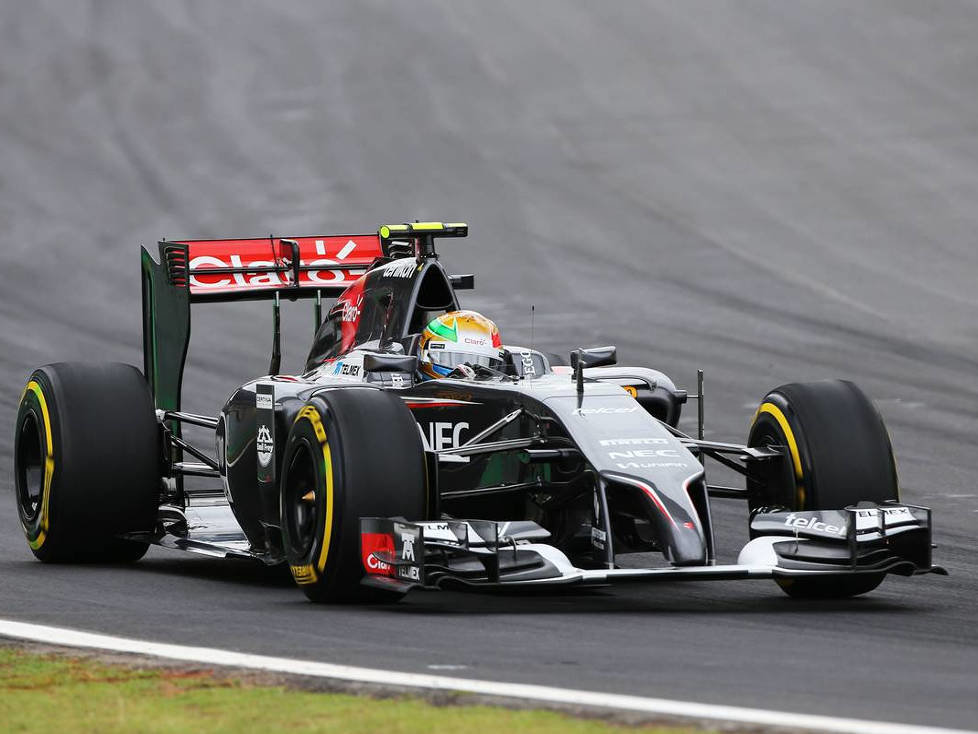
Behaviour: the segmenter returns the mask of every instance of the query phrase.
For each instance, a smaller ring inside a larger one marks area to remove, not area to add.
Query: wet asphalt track
[[[473,236],[441,248],[456,272],[477,272],[477,291],[463,300],[496,319],[510,343],[529,342],[529,305],[536,304],[536,346],[560,351],[582,344],[616,342],[625,361],[650,363],[689,385],[699,365],[708,370],[708,438],[742,439],[753,407],[768,388],[793,379],[850,376],[874,396],[890,427],[907,499],[934,507],[939,561],[953,576],[890,580],[867,599],[821,604],[792,602],[767,581],[650,586],[551,598],[419,594],[393,608],[316,609],[278,572],[156,550],[133,569],[44,567],[31,560],[8,497],[0,521],[0,616],[153,639],[420,672],[432,665],[461,665],[464,676],[937,725],[978,728],[975,536],[978,412],[978,4],[961,2],[637,3],[239,3],[0,2],[0,425],[12,427],[15,402],[31,366],[61,359],[110,359],[141,363],[137,244],[167,237],[364,230],[409,218],[467,219]],[[250,304],[202,310],[195,321],[185,407],[212,414],[235,384],[267,366],[269,309]],[[286,367],[300,364],[312,319],[304,307],[287,309]],[[745,539],[743,508],[723,501],[718,512],[727,560]],[[10,492],[10,440],[0,443],[3,492]]]

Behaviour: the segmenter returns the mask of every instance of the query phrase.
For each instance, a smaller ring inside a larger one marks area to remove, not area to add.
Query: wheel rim
[[[30,523],[35,521],[40,513],[43,496],[44,468],[45,453],[40,423],[32,410],[26,413],[17,438],[16,477],[18,504],[25,520]]]
[[[287,469],[285,493],[285,524],[291,558],[307,558],[314,549],[319,525],[320,507],[318,485],[314,462],[309,444],[303,440],[297,446]]]

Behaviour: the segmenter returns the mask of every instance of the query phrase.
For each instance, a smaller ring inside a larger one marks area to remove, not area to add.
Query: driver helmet
[[[419,369],[423,379],[437,379],[448,376],[461,364],[481,365],[500,371],[504,363],[504,353],[498,328],[495,323],[476,312],[467,310],[446,312],[429,322],[422,333],[419,345]]]

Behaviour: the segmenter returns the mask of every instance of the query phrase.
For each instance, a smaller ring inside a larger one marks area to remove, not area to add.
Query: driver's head
[[[460,364],[480,365],[496,369],[502,369],[504,354],[498,329],[492,321],[473,311],[461,310],[446,313],[432,320],[423,330],[419,346],[419,369],[424,379],[437,379],[447,376]]]

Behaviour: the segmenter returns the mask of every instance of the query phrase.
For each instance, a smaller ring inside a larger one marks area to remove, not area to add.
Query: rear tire
[[[57,363],[40,368],[31,375],[20,401],[15,428],[15,490],[20,520],[32,553],[44,562],[132,562],[146,553],[147,544],[118,538],[121,533],[153,530],[157,517],[161,460],[160,435],[149,389],[141,373],[133,366],[116,363],[101,364]]]
[[[780,445],[788,450],[788,461],[772,463],[766,473],[753,476],[748,480],[749,502],[752,511],[766,506],[777,506],[792,510],[842,509],[862,501],[877,503],[899,500],[896,468],[890,441],[881,417],[873,404],[855,384],[847,381],[829,380],[811,383],[794,383],[781,386],[766,395],[754,417],[748,440],[749,447]],[[883,573],[853,576],[778,580],[779,586],[791,596],[801,598],[843,598],[865,593],[877,587],[883,579]]]
[[[411,412],[396,395],[381,390],[348,388],[325,391],[311,398],[296,417],[286,443],[280,487],[280,509],[284,551],[294,578],[309,599],[316,602],[383,601],[394,600],[402,596],[361,586],[363,571],[360,547],[360,518],[372,516],[418,520],[427,518],[427,471],[419,430]]]

